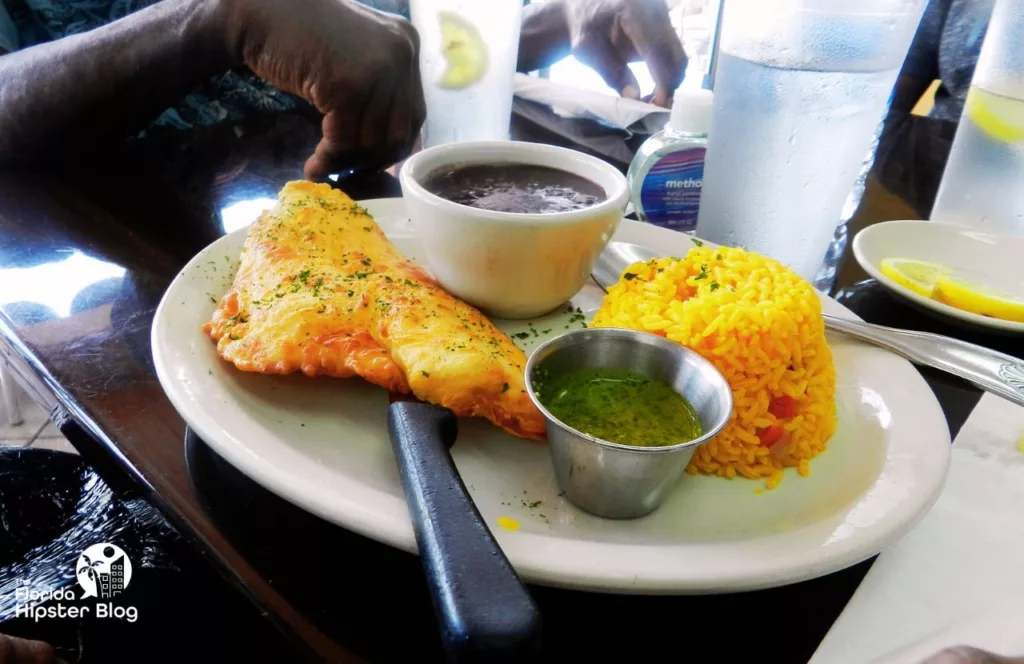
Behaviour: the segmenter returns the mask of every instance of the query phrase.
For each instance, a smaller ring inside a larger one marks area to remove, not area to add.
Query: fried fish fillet
[[[250,227],[234,282],[204,329],[217,343],[218,354],[241,370],[279,375],[300,371],[310,376],[361,377],[374,384],[450,408],[459,416],[482,416],[514,435],[538,439],[544,436],[544,420],[527,395],[524,380],[525,353],[481,313],[444,291],[429,275],[401,255],[362,207],[328,185],[300,181],[288,183],[279,194],[277,206],[266,212]]]

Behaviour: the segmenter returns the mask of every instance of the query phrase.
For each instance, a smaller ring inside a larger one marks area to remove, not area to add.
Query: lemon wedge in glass
[[[969,89],[965,105],[965,113],[978,127],[992,138],[1003,143],[1015,143],[1024,141],[1024,105],[1021,101],[998,95],[974,86]]]
[[[485,75],[488,65],[488,51],[479,31],[474,25],[459,15],[452,12],[443,11],[438,14],[441,32],[441,50],[448,66],[437,83],[440,87],[452,89],[465,88],[477,82]]]
[[[1009,321],[1024,322],[1024,298],[1005,293],[947,275],[942,275],[938,279],[935,295],[935,299],[956,308],[976,314]]]
[[[924,297],[933,298],[940,277],[952,274],[952,270],[944,266],[934,263],[920,260],[905,258],[886,258],[881,261],[880,268],[882,273],[897,283]]]

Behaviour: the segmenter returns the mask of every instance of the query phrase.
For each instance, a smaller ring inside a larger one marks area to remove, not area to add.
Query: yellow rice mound
[[[591,326],[598,327],[624,327],[651,332],[696,350],[723,373],[734,392],[734,415],[721,434],[698,449],[686,471],[727,477],[766,478],[766,488],[774,488],[783,477],[784,467],[796,467],[801,475],[809,474],[809,460],[824,450],[836,427],[835,374],[831,352],[826,342],[820,302],[811,285],[777,261],[741,249],[697,246],[682,259],[668,258],[637,263],[624,270],[618,283],[610,289]],[[768,411],[774,399],[790,396],[788,417],[780,418]],[[761,435],[779,426],[786,434],[774,445],[763,445]]]

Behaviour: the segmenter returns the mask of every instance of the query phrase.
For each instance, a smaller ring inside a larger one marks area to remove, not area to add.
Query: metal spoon
[[[825,327],[886,349],[916,364],[935,368],[957,376],[988,392],[992,393],[1016,404],[1024,406],[1024,363],[1012,356],[950,337],[926,332],[902,330],[824,314]],[[620,274],[630,264],[662,257],[657,251],[640,245],[621,242],[611,242],[599,257],[592,274],[598,285],[605,289],[618,282]]]

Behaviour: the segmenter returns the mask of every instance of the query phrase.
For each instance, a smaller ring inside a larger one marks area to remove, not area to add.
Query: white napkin
[[[653,104],[553,82],[547,79],[516,73],[514,93],[519,97],[551,106],[556,113],[564,117],[587,117],[600,120],[624,130],[650,114],[667,114],[669,110]]]
[[[882,553],[812,658],[812,664],[882,664],[914,664],[950,645],[969,645],[1009,656],[1024,656],[1024,443],[1024,409],[986,393],[955,439],[947,483],[935,506],[916,528],[894,546]]]

